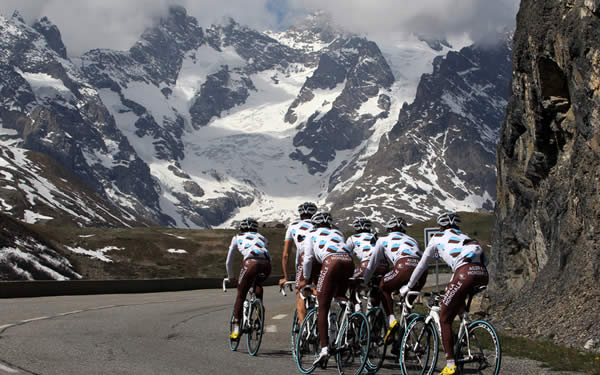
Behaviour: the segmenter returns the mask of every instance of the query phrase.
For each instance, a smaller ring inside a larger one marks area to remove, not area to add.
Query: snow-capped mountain
[[[135,214],[157,224],[185,227],[226,226],[243,216],[255,216],[264,221],[285,221],[294,216],[297,202],[313,199],[349,216],[357,202],[361,210],[376,203],[400,208],[410,217],[422,217],[441,208],[443,200],[416,207],[405,204],[428,194],[428,190],[407,190],[399,197],[391,183],[389,170],[374,169],[370,161],[401,135],[412,140],[430,135],[413,126],[415,119],[435,115],[422,112],[437,105],[454,114],[435,118],[440,130],[468,118],[461,126],[485,141],[480,145],[493,155],[502,102],[497,95],[482,95],[508,86],[508,75],[493,76],[492,68],[464,53],[447,54],[454,49],[445,41],[435,43],[413,35],[399,35],[396,43],[379,44],[372,40],[335,29],[324,13],[312,15],[302,23],[282,32],[259,32],[230,21],[204,28],[181,7],[174,7],[153,27],[147,30],[129,51],[93,50],[69,60],[58,29],[46,18],[29,27],[17,16],[0,19],[0,127],[14,145],[49,155],[102,196],[118,205],[115,215],[124,220]],[[453,194],[455,208],[486,208],[496,195],[488,190],[487,179],[468,177],[471,169],[447,160],[444,164],[453,170],[454,182],[464,187],[464,195],[430,180],[430,184],[443,193]],[[437,80],[442,70],[450,77],[476,77],[476,70],[489,79],[464,86],[449,84],[436,87],[444,93],[429,97],[422,80]],[[411,163],[393,166],[399,170],[424,168],[426,160],[412,159]],[[457,55],[473,61],[470,67],[448,64]],[[374,208],[367,212],[377,220],[391,212]],[[390,185],[385,191],[368,190],[378,181],[377,186]],[[470,105],[473,88],[479,88],[475,105]],[[401,130],[411,128],[411,137]],[[377,201],[385,193],[389,199]],[[414,102],[410,109],[402,104]]]

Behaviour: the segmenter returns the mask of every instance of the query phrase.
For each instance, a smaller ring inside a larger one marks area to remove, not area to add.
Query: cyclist
[[[386,258],[394,265],[392,270],[386,274],[380,284],[380,290],[383,301],[383,307],[388,319],[389,326],[385,338],[386,342],[392,335],[397,328],[399,323],[393,312],[393,300],[391,294],[399,289],[408,282],[422,255],[416,240],[406,234],[407,224],[405,220],[401,217],[393,217],[385,223],[388,234],[378,239],[375,245],[374,255],[371,258],[365,272],[365,284],[369,281],[378,264]],[[418,280],[418,284],[415,280],[415,286],[419,291],[425,284],[427,276],[425,272]]]
[[[313,225],[310,219],[317,211],[317,206],[311,202],[304,202],[298,206],[298,212],[300,216],[300,220],[295,221],[288,226],[284,240],[284,245],[282,257],[282,266],[284,278],[279,280],[280,288],[288,279],[288,260],[290,251],[293,243],[296,248],[296,258],[295,262],[296,272],[296,288],[303,277],[302,267],[303,261],[303,243],[313,229]],[[296,307],[298,319],[301,324],[307,312],[303,300],[297,291],[296,300]],[[312,274],[319,271],[319,267],[314,267],[315,272]]]
[[[427,268],[427,264],[437,254],[452,268],[453,274],[451,280],[447,286],[441,306],[440,319],[443,346],[446,353],[447,365],[439,375],[448,375],[455,374],[456,368],[454,357],[454,338],[452,332],[452,321],[457,315],[466,312],[466,305],[465,300],[468,295],[473,293],[475,287],[487,285],[489,277],[485,264],[485,256],[477,241],[460,231],[460,218],[457,213],[451,211],[440,214],[436,222],[440,227],[440,231],[433,236],[410,280],[406,286],[400,291],[403,296],[416,285],[416,281]]]
[[[317,284],[318,316],[318,327],[321,349],[318,358],[314,361],[314,365],[326,363],[329,356],[328,344],[329,340],[328,325],[328,315],[333,297],[344,297],[349,283],[349,279],[353,273],[354,265],[351,255],[351,251],[346,247],[344,236],[339,230],[332,228],[332,217],[327,211],[319,211],[310,219],[315,227],[304,245],[304,260],[303,267],[304,279],[299,284],[299,289],[308,284],[308,277],[311,273],[313,265],[313,259],[322,265]]]
[[[230,336],[233,341],[239,339],[240,333],[239,327],[242,316],[242,307],[247,293],[251,286],[255,285],[255,291],[256,297],[262,300],[263,294],[263,290],[261,285],[271,273],[271,258],[267,249],[267,239],[257,232],[258,227],[258,223],[254,218],[248,217],[240,222],[239,227],[240,233],[233,237],[230,245],[226,262],[226,267],[229,280],[234,287],[237,283],[237,295],[234,307],[234,329]],[[233,261],[236,250],[240,252],[243,256],[243,261],[240,273],[239,281],[233,277]]]
[[[346,245],[349,250],[353,252],[359,261],[359,265],[355,268],[353,278],[363,278],[369,261],[373,254],[377,236],[372,230],[373,223],[370,219],[363,217],[359,217],[353,221],[352,225],[355,230],[355,234],[347,238]],[[386,259],[382,258],[375,270],[375,275],[380,276],[385,274],[389,268]],[[371,301],[374,306],[379,305],[378,291],[373,288],[371,295]],[[355,310],[358,311],[359,306],[354,293],[355,287],[351,285],[350,294],[351,298],[356,307]]]

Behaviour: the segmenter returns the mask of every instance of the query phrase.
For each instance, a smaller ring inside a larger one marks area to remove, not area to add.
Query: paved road
[[[265,293],[267,308],[267,331],[258,357],[248,357],[244,340],[237,352],[230,352],[227,344],[228,322],[235,293],[209,290],[148,294],[71,296],[0,300],[0,374],[78,375],[83,374],[237,374],[294,374],[298,372],[289,352],[289,328],[293,303],[292,296],[284,297],[278,294],[276,287],[268,287]],[[542,374],[551,373],[532,362],[505,358],[502,374]],[[390,366],[379,372],[383,374],[399,374],[398,367]],[[336,374],[335,365],[330,370],[314,372]]]

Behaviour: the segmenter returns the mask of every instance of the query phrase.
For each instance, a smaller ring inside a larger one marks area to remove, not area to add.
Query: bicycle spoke
[[[413,320],[408,327],[402,341],[400,359],[401,367],[404,375],[413,374],[417,374],[421,375],[433,373],[437,361],[438,345],[437,334],[432,325],[426,322],[424,316]]]
[[[470,325],[468,331],[468,341],[465,334],[458,343],[456,357],[463,374],[476,374],[497,375],[499,372],[501,355],[499,342],[496,334],[492,326],[488,322],[479,321]]]

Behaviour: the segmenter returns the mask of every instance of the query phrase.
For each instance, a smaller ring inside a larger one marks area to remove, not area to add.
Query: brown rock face
[[[501,133],[497,158],[498,182],[495,230],[491,265],[494,311],[522,333],[555,338],[560,341],[581,346],[588,339],[600,336],[600,151],[600,15],[597,0],[522,0],[514,36],[512,94]]]

